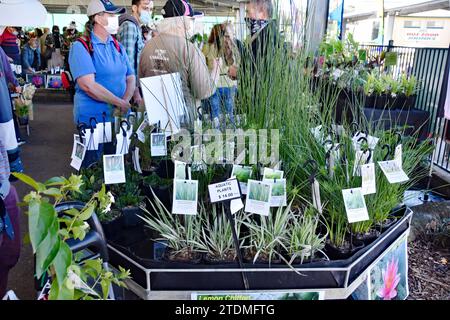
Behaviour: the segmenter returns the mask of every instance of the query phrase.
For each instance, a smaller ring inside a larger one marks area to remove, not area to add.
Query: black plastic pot
[[[375,97],[375,108],[378,109],[386,109],[388,104],[388,96],[384,94],[376,96]]]
[[[365,107],[368,108],[375,108],[375,96],[371,95],[370,96],[366,96],[365,99]]]
[[[142,223],[143,223],[142,219],[137,216],[142,215],[142,211],[139,207],[135,207],[131,206],[122,209],[123,223],[124,227],[128,228],[130,227],[134,227]]]
[[[379,230],[375,229],[371,229],[368,233],[364,234],[356,234],[355,237],[358,241],[361,241],[365,244],[363,245],[367,245],[373,242],[379,237],[381,233]]]
[[[181,266],[186,265],[196,265],[201,264],[201,263],[203,259],[203,254],[198,252],[194,252],[195,256],[192,258],[188,260],[173,258],[171,258],[171,250],[165,250],[165,251],[163,255],[162,260],[168,262],[172,264]]]
[[[28,125],[29,121],[29,116],[27,115],[28,116],[18,117],[17,118],[20,125]]]
[[[343,248],[336,247],[328,242],[325,245],[325,249],[324,249],[329,258],[333,260],[344,260],[349,258],[355,254],[355,253],[364,248],[364,246],[365,246],[363,242],[354,238],[352,242],[352,246],[350,248],[350,246]]]
[[[203,258],[204,263],[208,265],[221,265],[232,264],[236,265],[238,263],[237,260],[238,259],[232,260],[217,260],[210,258],[206,253]]]
[[[159,162],[157,167],[155,171],[158,176],[163,179],[173,179],[174,177],[174,171],[175,169],[174,162],[171,160],[164,159]]]
[[[413,96],[406,97],[406,102],[404,108],[405,109],[409,110],[414,108],[416,103],[417,95],[411,95]]]
[[[122,215],[111,221],[105,222],[101,222],[102,227],[106,238],[108,240],[114,240],[119,236],[121,232],[124,228],[124,222],[123,217]]]

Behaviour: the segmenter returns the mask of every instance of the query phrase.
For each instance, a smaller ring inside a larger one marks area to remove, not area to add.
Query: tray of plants
[[[140,291],[155,294],[159,291],[221,291],[239,291],[245,289],[242,273],[246,275],[249,286],[248,290],[265,290],[332,289],[347,288],[394,242],[408,231],[413,212],[408,208],[403,207],[390,216],[397,220],[389,226],[380,228],[381,234],[377,239],[361,248],[348,258],[343,260],[332,260],[316,259],[311,262],[307,257],[302,264],[296,261],[288,265],[279,261],[273,261],[269,264],[260,262],[254,263],[245,263],[242,269],[237,262],[213,261],[206,255],[199,254],[195,260],[177,261],[170,261],[165,245],[151,240],[144,240],[144,234],[132,244],[115,241],[109,243],[111,263],[130,269],[135,285],[140,286]]]

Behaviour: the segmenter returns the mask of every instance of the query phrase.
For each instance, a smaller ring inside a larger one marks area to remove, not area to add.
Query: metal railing
[[[419,85],[415,108],[429,112],[430,116],[429,125],[429,132],[437,137],[436,142],[436,152],[433,160],[435,165],[450,173],[450,142],[445,139],[446,120],[439,115],[439,101],[442,89],[449,51],[447,48],[423,48],[369,45],[364,45],[363,48],[367,50],[367,54],[368,58],[374,57],[380,55],[382,51],[389,52],[397,52],[397,64],[388,71],[396,77],[402,74],[413,75],[418,79]]]

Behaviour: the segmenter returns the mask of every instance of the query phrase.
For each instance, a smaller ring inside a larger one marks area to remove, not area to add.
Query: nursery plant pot
[[[393,216],[391,216],[391,217],[387,219],[382,223],[377,225],[376,228],[376,229],[381,230],[381,233],[385,232],[387,230],[397,222],[397,218]]]
[[[115,219],[111,221],[105,222],[101,222],[102,228],[107,239],[108,240],[113,240],[117,239],[123,229],[124,226],[123,215],[121,215]]]
[[[366,96],[365,99],[365,107],[370,108],[375,108],[375,96],[371,95],[370,96]]]
[[[386,108],[389,109],[397,109],[399,108],[398,101],[398,96],[387,95],[387,104]]]
[[[174,161],[165,159],[160,161],[155,171],[158,176],[163,179],[173,179],[174,177],[174,172],[175,168],[174,165]]]
[[[400,94],[396,96],[395,109],[402,109],[406,108],[407,98],[404,94]]]
[[[417,95],[411,95],[413,96],[406,97],[406,102],[404,108],[408,110],[409,110],[415,107],[416,99],[417,99]]]
[[[237,262],[236,252],[234,251],[230,251],[226,259],[222,260],[214,257],[209,256],[211,255],[205,254],[203,260],[205,264],[212,265],[221,265],[232,264],[236,264]]]
[[[142,209],[138,207],[134,207],[130,206],[122,209],[123,223],[124,227],[128,228],[130,227],[134,227],[142,223],[143,221],[137,216],[142,215]]]
[[[373,242],[379,237],[381,233],[379,230],[375,229],[370,229],[369,232],[362,234],[356,234],[356,236],[355,236],[357,240],[362,242],[365,244],[363,245],[368,245]]]
[[[279,259],[275,259],[269,260],[269,257],[265,257],[260,254],[255,262],[254,260],[255,254],[256,253],[249,249],[245,249],[244,251],[243,260],[245,263],[252,264],[262,264],[266,265],[281,264],[283,260]]]
[[[385,109],[387,108],[388,100],[388,96],[384,94],[382,95],[375,96],[375,108],[378,109]]]
[[[198,252],[191,252],[187,254],[181,253],[174,254],[173,250],[168,249],[170,250],[165,250],[162,261],[163,260],[169,262],[177,263],[190,264],[199,264],[201,263],[203,258],[203,254]]]
[[[20,125],[28,125],[29,121],[29,116],[24,116],[22,117],[17,117],[18,121]]]
[[[352,247],[350,246],[350,242],[346,241],[343,247],[337,247],[332,244],[328,241],[327,241],[325,245],[325,249],[326,253],[331,260],[344,260],[349,258],[364,247],[364,243],[361,241],[354,238],[352,242]]]

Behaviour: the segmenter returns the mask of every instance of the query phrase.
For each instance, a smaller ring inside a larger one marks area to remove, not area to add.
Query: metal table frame
[[[324,299],[345,299],[353,293],[367,278],[368,274],[372,267],[381,259],[385,252],[389,251],[396,243],[398,239],[408,236],[410,229],[409,227],[398,237],[373,262],[364,269],[353,282],[349,283],[350,270],[360,261],[370,253],[373,249],[382,244],[382,242],[377,243],[373,248],[362,255],[347,267],[337,268],[302,268],[294,269],[299,272],[306,271],[333,271],[346,272],[346,276],[344,286],[340,288],[318,289],[301,289],[271,290],[251,290],[248,292],[293,292],[321,291],[325,292]],[[241,272],[241,269],[181,269],[147,269],[112,246],[108,245],[109,249],[115,252],[142,270],[146,273],[147,288],[144,288],[133,280],[127,280],[126,283],[129,289],[136,295],[145,300],[190,300],[192,292],[202,294],[202,291],[193,289],[188,291],[161,291],[152,290],[150,278],[152,273],[163,272],[186,272],[190,273],[199,272]],[[260,271],[283,272],[290,271],[294,272],[292,268],[246,268],[245,271],[262,272]],[[216,292],[208,290],[207,294],[222,293],[246,293],[242,290],[216,291]],[[385,238],[395,232],[401,225],[398,224],[386,233]],[[413,213],[410,208],[404,218],[409,221],[410,225]]]

